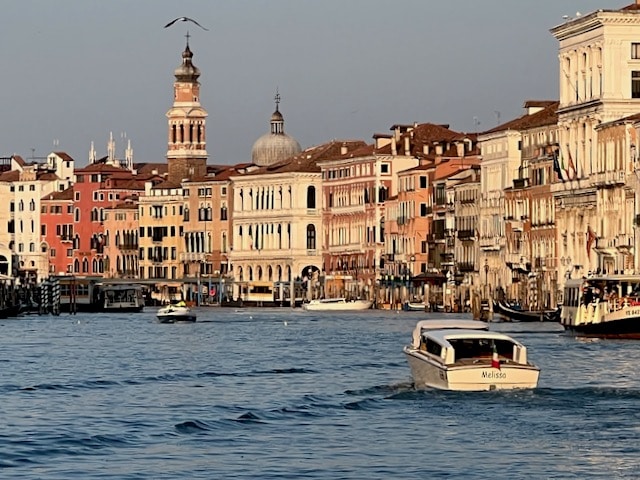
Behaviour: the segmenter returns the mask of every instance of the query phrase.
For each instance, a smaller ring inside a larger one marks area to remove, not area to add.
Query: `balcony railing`
[[[457,235],[458,239],[463,240],[472,240],[475,236],[475,231],[470,229],[468,230],[459,230],[457,231]]]
[[[595,186],[605,186],[621,184],[626,184],[626,171],[607,171],[603,172],[592,173],[590,176],[590,183]]]
[[[475,264],[472,262],[457,262],[457,267],[460,272],[471,272],[475,271]]]

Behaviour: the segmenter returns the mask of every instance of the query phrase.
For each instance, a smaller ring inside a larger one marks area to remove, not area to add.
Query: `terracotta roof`
[[[166,180],[152,186],[154,187],[151,188],[155,190],[166,189],[177,189],[182,188],[181,184],[176,183]]]
[[[99,173],[115,173],[128,172],[128,170],[115,166],[102,163],[94,163],[84,167],[75,169],[75,173],[90,173],[94,172]]]
[[[0,181],[7,182],[12,182],[19,181],[20,175],[20,171],[16,170],[10,170],[12,171],[7,171],[0,174]]]
[[[72,201],[74,198],[74,192],[73,187],[69,187],[63,191],[52,192],[52,193],[45,195],[42,199],[43,201],[54,200],[68,200]]]
[[[37,180],[56,180],[60,178],[54,173],[52,172],[45,172],[43,173],[38,173],[37,176]]]
[[[632,3],[632,4],[626,6],[622,8],[621,7],[621,11],[640,11],[640,4],[636,3]]]
[[[367,146],[366,142],[359,140],[335,140],[324,144],[308,148],[296,155],[288,159],[278,163],[260,168],[254,171],[247,173],[247,175],[260,175],[280,173],[301,172],[309,172],[320,173],[321,169],[317,162],[346,157],[362,148]],[[344,146],[349,150],[347,154],[341,154]]]
[[[18,155],[13,155],[12,158],[21,166],[25,166],[26,164],[26,163],[22,157]]]
[[[168,163],[134,163],[133,167],[137,172],[138,174],[151,175],[155,170],[160,174],[166,174],[168,171]]]
[[[69,155],[65,152],[61,152],[52,152],[55,154],[63,160],[66,161],[74,161],[74,159]]]
[[[486,131],[482,133],[484,134],[492,133],[510,130],[523,130],[550,125],[557,124],[557,110],[559,105],[558,101],[548,102],[548,105],[538,112],[531,114],[527,114]],[[528,102],[525,103],[525,107],[528,103]]]

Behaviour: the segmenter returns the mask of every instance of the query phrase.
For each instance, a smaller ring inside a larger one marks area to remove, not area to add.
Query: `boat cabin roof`
[[[434,330],[426,333],[425,336],[430,338],[444,345],[450,344],[450,340],[478,339],[491,340],[501,340],[519,344],[516,340],[505,334],[497,332],[470,330],[457,330],[453,331],[449,330]]]
[[[474,320],[458,319],[431,319],[419,321],[413,331],[413,346],[417,348],[420,344],[420,338],[424,332],[436,330],[451,331],[457,331],[461,329],[476,331],[489,329],[488,323]]]

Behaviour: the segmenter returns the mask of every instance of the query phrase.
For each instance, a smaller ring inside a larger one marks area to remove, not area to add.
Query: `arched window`
[[[309,250],[315,250],[316,248],[316,230],[314,225],[310,223],[307,227],[307,238],[306,236],[307,242],[307,247],[305,247]]]
[[[82,272],[84,273],[88,273],[89,269],[89,263],[87,258],[85,258],[83,259],[82,268]]]
[[[313,186],[308,186],[307,191],[307,208],[310,209],[315,209],[316,207],[316,198],[315,187]]]
[[[80,260],[76,259],[74,261],[74,271],[75,273],[79,273],[80,271],[80,266],[79,261]]]

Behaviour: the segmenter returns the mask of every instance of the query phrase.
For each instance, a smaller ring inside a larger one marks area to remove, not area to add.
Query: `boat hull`
[[[490,361],[471,365],[448,366],[431,361],[424,355],[413,349],[405,347],[404,351],[409,364],[416,388],[430,387],[444,390],[463,391],[477,391],[523,389],[531,389],[537,387],[539,376],[539,369],[532,365],[513,364],[509,365],[501,365],[500,369],[491,367]]]
[[[373,301],[357,300],[354,301],[334,302],[325,302],[321,301],[317,302],[313,301],[302,305],[302,309],[309,311],[359,311],[371,309]]]
[[[186,307],[178,307],[171,306],[160,309],[157,313],[156,316],[160,323],[194,323],[196,320],[196,315],[190,308]]]
[[[563,325],[567,332],[580,336],[604,338],[617,338],[640,339],[640,316],[632,316],[634,317],[622,318],[596,323],[573,325]]]
[[[514,321],[525,322],[550,321],[558,321],[559,311],[555,310],[531,311],[514,309],[509,307],[501,302],[494,302],[494,312],[507,318]]]

